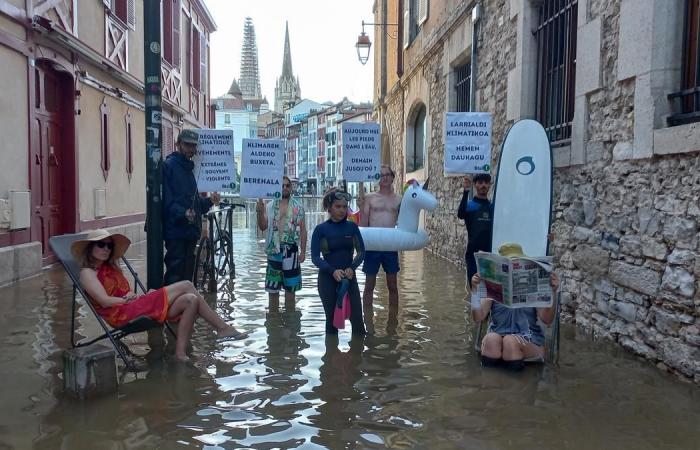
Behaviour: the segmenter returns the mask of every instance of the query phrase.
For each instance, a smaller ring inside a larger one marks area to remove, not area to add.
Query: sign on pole
[[[489,173],[491,161],[491,148],[492,118],[490,113],[478,112],[446,112],[445,133],[444,171],[446,175],[457,174]]]
[[[199,136],[198,152],[193,159],[194,165],[194,174],[196,178],[199,192],[223,192],[232,191],[236,185],[236,167],[234,157],[234,149],[233,130],[196,129]]]
[[[284,141],[280,140],[254,139],[243,139],[242,160],[242,177],[240,196],[246,198],[278,198],[281,194],[281,184],[284,171],[284,156],[285,148]]]
[[[342,124],[342,136],[343,152],[342,156],[343,164],[343,178],[349,182],[355,182],[378,181],[380,174],[381,159],[380,146],[380,131],[379,124],[373,122],[359,123],[346,122]]]

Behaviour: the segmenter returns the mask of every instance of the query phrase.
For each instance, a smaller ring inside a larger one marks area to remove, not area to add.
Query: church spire
[[[290,44],[288,22],[285,25],[285,37],[283,61],[282,74],[277,80],[275,90],[275,105],[274,110],[280,113],[282,113],[286,106],[293,105],[301,98],[298,78],[294,76],[292,68],[291,51]]]
[[[261,90],[258,67],[258,55],[255,32],[254,26],[250,17],[246,17],[244,25],[244,35],[241,55],[241,59],[239,83],[244,99],[259,99],[262,97]]]
[[[284,48],[283,63],[282,78],[293,77],[292,63],[291,56],[290,43],[289,36],[288,21],[285,24],[285,39]]]

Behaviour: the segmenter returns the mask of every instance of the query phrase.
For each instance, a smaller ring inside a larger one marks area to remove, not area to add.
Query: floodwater
[[[63,395],[61,353],[69,346],[71,286],[60,268],[0,290],[3,311],[0,315],[0,448],[77,449],[166,449],[303,448],[544,449],[698,449],[700,444],[700,391],[611,345],[590,341],[570,327],[562,327],[560,367],[529,366],[519,375],[481,367],[472,349],[472,327],[465,308],[463,272],[426,252],[405,252],[401,258],[399,309],[388,308],[384,279],[380,276],[373,314],[367,325],[375,331],[364,339],[352,339],[347,330],[336,339],[325,339],[323,311],[316,292],[315,270],[310,261],[303,263],[304,284],[295,304],[270,311],[263,284],[265,266],[261,238],[245,228],[235,229],[237,279],[211,300],[223,316],[251,335],[244,341],[216,343],[208,326],[198,323],[193,340],[194,365],[174,364],[157,349],[150,352],[143,371],[134,374],[122,371],[118,394],[97,400],[79,402]],[[95,333],[95,324],[82,307],[79,334]],[[145,245],[137,245],[129,255],[142,269]]]

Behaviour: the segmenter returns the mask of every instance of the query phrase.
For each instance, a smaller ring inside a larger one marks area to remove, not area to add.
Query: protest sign
[[[234,157],[233,130],[195,129],[199,136],[198,152],[193,158],[194,166],[194,172],[199,192],[223,192],[232,191],[236,184],[236,167]]]
[[[379,124],[373,122],[359,123],[346,122],[342,124],[343,162],[343,178],[349,182],[355,182],[378,181],[380,174],[381,157],[380,152],[380,133]]]
[[[240,193],[243,198],[275,198],[281,196],[281,186],[284,169],[284,141],[280,140],[250,139],[243,139],[241,187]]]
[[[489,173],[491,161],[491,148],[492,118],[490,113],[476,112],[447,112],[445,122],[445,135],[444,172],[448,175],[482,173]]]

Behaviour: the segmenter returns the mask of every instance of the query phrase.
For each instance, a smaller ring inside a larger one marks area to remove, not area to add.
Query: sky
[[[366,65],[361,65],[358,59],[355,44],[362,29],[362,20],[373,22],[372,0],[204,0],[216,23],[217,31],[211,35],[211,95],[216,98],[227,92],[233,78],[239,79],[244,19],[251,16],[255,28],[260,79],[263,96],[267,97],[270,107],[274,107],[274,92],[276,80],[281,74],[283,57],[285,21],[289,22],[290,41],[293,72],[299,79],[302,97],[321,102],[329,101],[338,102],[344,97],[355,102],[372,101],[373,83],[373,59],[372,52]],[[366,27],[366,33],[373,37],[372,27]]]

